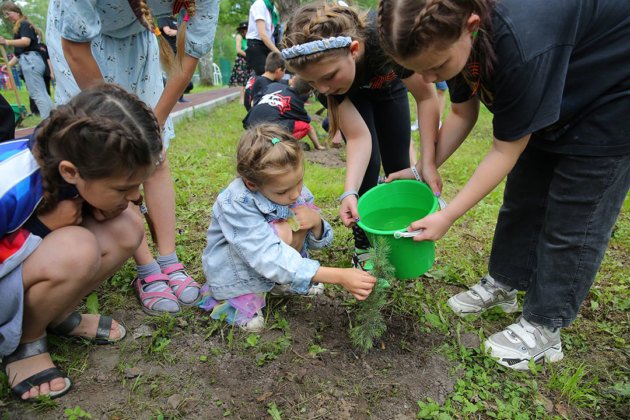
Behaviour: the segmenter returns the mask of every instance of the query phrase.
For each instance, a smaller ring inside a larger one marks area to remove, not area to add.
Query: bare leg
[[[85,227],[73,226],[56,230],[49,234],[31,256],[26,259],[23,266],[23,278],[25,293],[22,343],[31,342],[43,336],[47,326],[55,320],[63,319],[77,306],[81,299],[116,271],[133,253],[140,243],[144,234],[140,220],[131,210],[127,210],[121,216],[101,224],[89,219],[84,223]],[[9,364],[8,373],[11,383],[15,384],[36,373],[53,366],[50,355],[46,353]],[[56,379],[48,383],[35,387],[21,397],[29,398],[63,389],[65,385],[62,379]],[[78,327],[92,334],[97,330],[98,317],[86,317]],[[112,331],[117,331],[117,324],[112,323]]]
[[[309,130],[308,132],[308,136],[317,150],[325,150],[325,147],[321,145],[318,139],[318,137],[314,127],[311,125]]]

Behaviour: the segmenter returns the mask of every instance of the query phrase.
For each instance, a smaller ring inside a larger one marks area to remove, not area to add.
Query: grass
[[[436,351],[454,361],[457,367],[453,373],[458,379],[454,388],[441,404],[429,399],[418,401],[417,416],[421,418],[624,418],[630,405],[629,339],[630,335],[630,200],[626,199],[597,279],[574,324],[562,332],[566,360],[555,365],[532,368],[532,372],[515,372],[501,367],[484,355],[480,348],[463,344],[472,337],[481,339],[503,328],[517,318],[494,312],[475,318],[459,319],[444,304],[449,296],[476,282],[485,273],[496,219],[502,196],[501,185],[456,223],[445,237],[436,244],[436,264],[425,277],[393,286],[387,311],[413,318],[423,330],[441,336],[443,343]],[[241,106],[233,102],[208,114],[178,124],[178,136],[171,144],[169,156],[177,193],[177,252],[194,278],[203,279],[200,258],[215,196],[235,177],[235,146],[242,131],[241,120],[244,113]],[[226,349],[194,349],[192,358],[199,364],[211,364],[211,357],[222,352],[245,352],[260,365],[268,363],[291,346],[292,338],[286,318],[287,312],[282,306],[273,308],[267,323],[277,329],[271,339],[250,335],[234,335],[232,330],[196,311],[188,311],[176,322],[188,324],[184,332],[210,336],[219,333],[230,346]],[[333,247],[316,255],[324,265],[349,266],[351,233],[338,221],[336,198],[343,189],[344,170],[306,163],[305,183],[313,192],[325,218],[331,222],[335,231]],[[473,133],[441,169],[445,200],[452,199],[465,183],[491,144],[491,115],[484,111]],[[154,336],[121,345],[120,376],[139,357],[166,365],[172,363],[171,344],[183,331],[174,332],[173,318],[157,317],[144,321],[154,326]],[[113,310],[138,309],[129,281],[135,274],[131,264],[127,264],[105,285],[97,291],[99,307]],[[162,409],[148,405],[146,401],[166,395],[161,389],[172,387],[167,377],[159,376],[150,379],[140,376],[122,381],[130,403],[156,418],[164,417]],[[89,345],[80,346],[54,343],[56,359],[73,377],[80,377],[88,361]],[[266,408],[270,418],[281,418],[285,407],[271,400]],[[0,374],[0,402],[9,399],[6,378]],[[316,357],[327,350],[314,343],[309,349],[308,357]],[[69,414],[80,417],[84,411],[76,410]],[[227,417],[232,409],[223,405]],[[310,105],[311,112],[319,106]]]

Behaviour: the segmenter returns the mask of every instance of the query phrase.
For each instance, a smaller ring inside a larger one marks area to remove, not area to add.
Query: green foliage
[[[71,409],[69,408],[65,409],[64,412],[64,416],[70,420],[74,420],[87,418],[88,419],[92,418],[91,414],[85,411],[79,406],[75,406],[75,407]]]
[[[387,302],[387,289],[390,283],[395,280],[395,269],[390,263],[388,258],[390,250],[385,238],[377,238],[371,249],[373,268],[371,274],[378,279],[377,284],[368,298],[363,301],[358,303],[354,323],[349,332],[352,343],[355,347],[364,352],[369,351],[374,345],[374,341],[382,336],[386,329],[386,325],[383,318],[382,309]]]
[[[98,296],[95,292],[91,292],[86,299],[86,304],[87,312],[90,314],[98,314],[100,313]]]
[[[271,416],[272,420],[281,420],[282,418],[282,411],[279,410],[275,402],[273,402],[269,404],[268,405],[267,413]]]

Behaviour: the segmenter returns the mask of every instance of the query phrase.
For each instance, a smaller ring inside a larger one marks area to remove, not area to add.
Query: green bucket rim
[[[359,203],[366,197],[368,197],[378,190],[378,189],[387,188],[389,184],[396,183],[417,184],[430,192],[433,202],[432,206],[427,215],[435,213],[439,205],[438,198],[434,195],[432,191],[426,183],[414,180],[395,180],[390,183],[386,183],[380,184],[373,188],[368,191],[359,198]],[[363,230],[373,234],[380,235],[392,235],[396,232],[402,229],[386,230],[382,230],[374,229],[365,225],[360,218],[358,224]]]

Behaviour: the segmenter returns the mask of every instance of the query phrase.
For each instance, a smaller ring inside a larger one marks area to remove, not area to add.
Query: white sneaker
[[[263,331],[265,327],[265,321],[264,317],[261,312],[256,312],[251,320],[244,324],[238,326],[243,330],[247,332],[259,333]]]
[[[471,287],[468,291],[462,292],[448,299],[447,303],[454,313],[461,317],[471,314],[477,314],[496,306],[500,307],[504,312],[509,313],[518,311],[517,294],[517,290],[514,289],[509,291],[496,285],[494,279],[488,274],[476,284]]]
[[[494,334],[486,340],[484,344],[486,351],[489,351],[491,356],[497,359],[498,364],[517,370],[528,370],[529,361],[533,359],[535,363],[546,362],[550,363],[562,360],[563,354],[559,328],[551,329],[544,326],[533,324],[522,318],[517,323],[509,326],[504,330]]]

